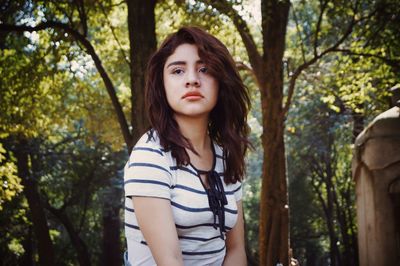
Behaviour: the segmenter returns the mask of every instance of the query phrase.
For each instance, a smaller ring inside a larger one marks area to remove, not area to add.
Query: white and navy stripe
[[[170,200],[176,228],[184,260],[198,260],[200,264],[205,259],[217,256],[221,261],[225,253],[225,240],[220,238],[219,230],[214,227],[213,216],[208,203],[207,193],[200,180],[198,171],[192,165],[176,166],[176,160],[172,157],[170,152],[163,149],[160,145],[157,137],[153,132],[153,138],[149,138],[147,134],[142,137],[133,149],[129,160],[126,165],[124,175],[124,185],[126,198],[125,203],[125,233],[128,240],[147,245],[138,225],[132,200],[132,196],[144,196],[164,198]],[[231,230],[236,222],[238,212],[236,202],[241,199],[242,194],[241,183],[227,184],[223,182],[227,198],[229,204],[225,206],[225,231]],[[224,163],[222,149],[214,143],[214,170],[219,173],[223,181]]]

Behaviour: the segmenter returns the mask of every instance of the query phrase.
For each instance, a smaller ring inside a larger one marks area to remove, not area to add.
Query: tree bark
[[[147,129],[149,124],[145,112],[144,98],[145,74],[147,63],[150,56],[156,49],[155,22],[155,15],[154,11],[156,2],[155,0],[147,1],[131,0],[127,0],[128,14],[128,23],[130,46],[130,66],[131,88],[131,136],[130,140],[126,142],[129,153],[137,141],[140,137]],[[105,199],[103,207],[103,229],[102,262],[103,265],[121,265],[121,261],[120,224],[119,213],[121,205],[112,203],[120,202],[122,196],[121,191],[114,191],[110,182],[109,195],[110,199]]]
[[[39,260],[39,264],[45,266],[51,266],[55,265],[55,259],[53,245],[50,237],[48,224],[44,209],[42,205],[38,188],[37,181],[30,173],[29,166],[29,143],[25,140],[21,140],[20,139],[14,152],[17,159],[18,174],[22,181],[22,185],[24,186],[24,190],[23,190],[28,202],[33,229],[36,236],[38,248]]]
[[[145,112],[144,98],[145,76],[145,72],[148,60],[156,48],[155,21],[155,16],[154,12],[156,1],[154,0],[143,1],[139,0],[127,0],[128,12],[128,24],[130,45],[131,95],[131,118],[133,145],[147,129],[149,125]],[[128,146],[129,152],[133,146]]]
[[[288,1],[266,0],[261,2],[263,38],[264,64],[264,70],[262,75],[255,73],[259,82],[261,93],[261,100],[263,119],[263,130],[262,141],[264,149],[262,175],[263,177],[261,191],[260,214],[260,233],[259,237],[260,265],[274,266],[278,263],[285,265],[289,265],[289,219],[284,141],[283,135],[284,129],[284,115],[282,106],[283,98],[283,55],[285,47],[285,38],[288,19],[289,7],[290,5]]]
[[[346,266],[350,266],[354,265],[354,252],[353,247],[351,244],[351,237],[349,225],[344,208],[352,207],[346,205],[344,201],[341,203],[339,202],[337,190],[334,184],[332,182],[332,188],[334,204],[336,213],[337,221],[339,225],[340,234],[342,239],[342,244],[344,248],[341,256],[341,265]]]
[[[86,245],[75,229],[71,221],[68,216],[68,215],[65,214],[64,210],[59,210],[54,208],[49,205],[47,205],[48,210],[61,221],[67,231],[73,245],[77,253],[79,265],[82,266],[90,266],[91,264],[90,260],[90,256]]]
[[[22,243],[23,248],[24,250],[24,254],[20,257],[18,261],[18,265],[23,266],[29,266],[34,265],[33,252],[33,245],[32,241],[33,237],[32,230],[32,226],[29,226],[28,230],[27,228],[27,233],[24,237]]]
[[[283,135],[279,135],[280,127],[283,127],[283,121],[275,118],[280,117],[281,105],[281,101],[277,100],[274,102],[262,97],[262,102],[264,114],[263,121],[263,136],[262,138],[264,150],[262,171],[263,175],[261,191],[260,208],[260,228],[259,241],[260,265],[275,266],[278,262],[284,265],[288,265],[289,238],[288,227],[287,187],[286,178]]]
[[[101,265],[106,266],[118,266],[122,265],[122,254],[120,236],[121,226],[120,215],[120,211],[121,207],[120,204],[122,196],[122,192],[121,188],[116,188],[112,186],[111,178],[109,182],[109,187],[105,196],[110,198],[104,198],[102,218],[102,233],[103,235],[102,246]]]
[[[262,0],[261,5],[263,48],[263,55],[260,54],[246,23],[240,16],[229,1],[202,1],[210,4],[220,12],[230,17],[239,33],[246,48],[251,66],[261,93],[262,117],[263,134],[262,139],[264,150],[262,172],[262,182],[260,206],[259,245],[260,265],[274,266],[278,263],[289,266],[289,220],[286,173],[284,141],[283,135],[284,129],[285,112],[283,108],[283,86],[284,82],[283,71],[283,55],[285,48],[285,39],[290,5],[290,1],[268,0]]]
[[[341,265],[340,253],[337,244],[338,241],[338,237],[335,228],[334,219],[335,221],[334,210],[333,194],[332,187],[332,177],[329,172],[327,174],[326,181],[325,186],[326,184],[327,200],[327,211],[326,216],[329,235],[330,243],[330,247],[331,265],[336,266]]]

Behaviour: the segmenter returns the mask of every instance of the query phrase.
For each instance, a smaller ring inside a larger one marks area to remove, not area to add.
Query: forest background
[[[287,265],[291,255],[303,265],[358,265],[354,182],[351,177],[352,144],[359,133],[377,114],[390,108],[390,89],[400,83],[400,5],[394,0],[312,0],[308,1],[248,0],[217,1],[151,0],[64,0],[58,1],[0,0],[0,208],[0,265],[121,265],[125,243],[123,231],[123,168],[131,148],[148,125],[143,110],[143,75],[147,59],[165,37],[183,25],[197,25],[209,31],[227,45],[251,94],[252,108],[248,118],[254,147],[247,155],[247,173],[244,185],[244,207],[246,227],[246,246],[249,265]]]

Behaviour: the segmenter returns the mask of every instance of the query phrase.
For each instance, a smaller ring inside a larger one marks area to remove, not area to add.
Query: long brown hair
[[[163,76],[163,69],[167,59],[179,45],[187,43],[197,45],[199,56],[205,63],[209,74],[218,80],[219,88],[217,103],[209,117],[209,134],[212,140],[222,147],[225,160],[225,166],[224,179],[227,184],[242,180],[245,169],[244,155],[249,146],[248,137],[247,115],[250,105],[250,101],[247,89],[244,85],[235,66],[235,63],[225,45],[212,35],[197,27],[184,27],[168,37],[150,59],[147,68],[145,95],[147,112],[151,126],[158,134],[161,144],[166,150],[170,150],[178,165],[187,165],[191,161],[185,149],[185,147],[195,152],[191,142],[181,134],[179,127],[173,116],[173,111],[168,104],[165,92]]]

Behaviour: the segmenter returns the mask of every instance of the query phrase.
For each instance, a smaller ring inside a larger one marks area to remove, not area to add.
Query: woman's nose
[[[191,71],[189,71],[187,75],[186,84],[187,87],[192,86],[196,87],[200,86],[200,80],[198,75],[199,73],[197,71],[193,70]]]

